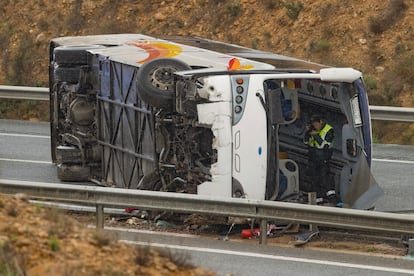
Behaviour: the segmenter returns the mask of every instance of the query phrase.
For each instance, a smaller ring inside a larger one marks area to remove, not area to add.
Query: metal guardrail
[[[49,89],[44,87],[37,87],[15,86],[10,86],[0,85],[0,98],[15,99],[37,100],[42,101],[49,101]],[[383,106],[370,106],[371,119],[374,120],[390,121],[407,122],[414,123],[414,108],[395,107]]]
[[[372,120],[392,121],[405,122],[409,122],[413,123],[414,121],[414,108],[399,107],[383,106],[370,106],[370,112]]]
[[[172,212],[195,213],[211,215],[253,218],[260,221],[262,233],[266,232],[267,220],[278,220],[312,224],[351,229],[361,229],[410,234],[414,234],[414,216],[410,215],[338,208],[294,203],[254,200],[235,198],[225,198],[219,199],[211,197],[198,195],[161,192],[102,187],[65,184],[32,182],[0,179],[0,192],[9,194],[24,193],[31,198],[65,201],[95,205],[97,210],[97,228],[104,228],[103,213],[104,207],[117,207],[122,208],[129,207],[147,210],[167,210]],[[261,235],[261,243],[266,243],[266,235]]]
[[[41,87],[34,87],[18,86],[14,86],[0,85],[0,98],[30,100],[48,101],[49,99],[49,88]]]

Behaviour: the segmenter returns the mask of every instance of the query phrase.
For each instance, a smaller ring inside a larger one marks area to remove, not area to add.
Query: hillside
[[[108,234],[93,229],[89,229],[72,217],[57,209],[49,209],[39,205],[29,204],[23,194],[12,195],[0,195],[0,275],[17,276],[29,275],[33,276],[98,275],[118,275],[122,276],[135,275],[151,275],[212,276],[216,274],[203,269],[193,267],[190,258],[183,253],[175,253],[169,250],[159,251],[152,250],[148,247],[141,247],[135,248],[119,241]]]
[[[414,106],[413,90],[414,86],[414,0],[388,0],[384,1],[368,0],[303,0],[299,1],[279,0],[235,0],[141,1],[77,0],[37,1],[13,0],[15,1],[3,1],[0,13],[2,20],[0,24],[0,83],[12,85],[47,86],[48,60],[48,42],[53,37],[93,34],[122,33],[142,33],[150,35],[172,35],[197,36],[241,45],[330,65],[353,67],[364,73],[371,105]],[[374,134],[376,141],[406,144],[414,144],[414,125],[374,122]],[[38,114],[37,110],[47,110],[47,104],[26,103],[5,112],[5,107],[15,103],[11,101],[3,101],[0,105],[0,118],[18,117],[26,119],[34,118],[47,119],[47,115]]]

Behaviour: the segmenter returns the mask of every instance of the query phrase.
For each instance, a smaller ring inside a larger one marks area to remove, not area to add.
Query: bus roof
[[[157,58],[175,58],[180,60],[195,68],[215,68],[220,71],[227,70],[230,60],[236,57],[236,56],[207,49],[178,43],[171,41],[139,34],[116,34],[112,35],[98,35],[86,36],[64,37],[53,39],[52,42],[57,46],[97,45],[88,52],[95,54],[99,54],[115,61],[135,66],[139,66],[149,60]],[[253,69],[267,70],[274,69],[274,66],[263,62],[256,61],[241,57],[238,57],[240,64],[240,69],[244,69],[255,70]],[[98,47],[104,45],[108,47]]]
[[[220,42],[194,37],[183,37],[175,36],[156,38],[141,34],[112,34],[108,35],[98,35],[84,36],[62,37],[53,39],[52,43],[56,46],[98,45],[89,51],[94,54],[99,54],[115,61],[135,66],[139,66],[149,60],[156,58],[177,58],[188,64],[194,68],[214,68],[220,71],[227,70],[231,59],[236,58],[240,61],[240,65],[239,70],[261,70],[284,69],[301,69],[318,71],[326,66],[298,59],[248,48],[237,45]],[[101,45],[108,46],[104,48],[99,46]]]
[[[330,66],[315,63],[295,58],[277,54],[266,52],[237,45],[196,37],[168,36],[163,37],[163,39],[183,44],[228,54],[234,56],[266,63],[272,65],[277,69],[285,69],[310,70],[319,71],[320,69],[330,67]]]

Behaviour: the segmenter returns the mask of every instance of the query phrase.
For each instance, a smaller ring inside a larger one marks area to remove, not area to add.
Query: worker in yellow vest
[[[317,203],[320,204],[328,203],[336,205],[340,202],[339,197],[336,195],[335,186],[329,175],[329,165],[333,152],[333,144],[335,135],[333,127],[327,123],[321,115],[316,114],[311,116],[310,125],[306,126],[304,139],[304,143],[308,145],[308,149],[309,153],[308,158],[308,172],[311,182],[311,189],[317,193]]]

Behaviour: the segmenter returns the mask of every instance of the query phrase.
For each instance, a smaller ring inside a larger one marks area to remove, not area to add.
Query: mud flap
[[[356,173],[352,175],[351,182],[348,188],[347,193],[343,199],[345,206],[355,209],[369,209],[374,207],[376,202],[384,193],[382,189],[378,184],[374,178],[372,174],[366,158],[364,154],[361,154],[356,166]]]

